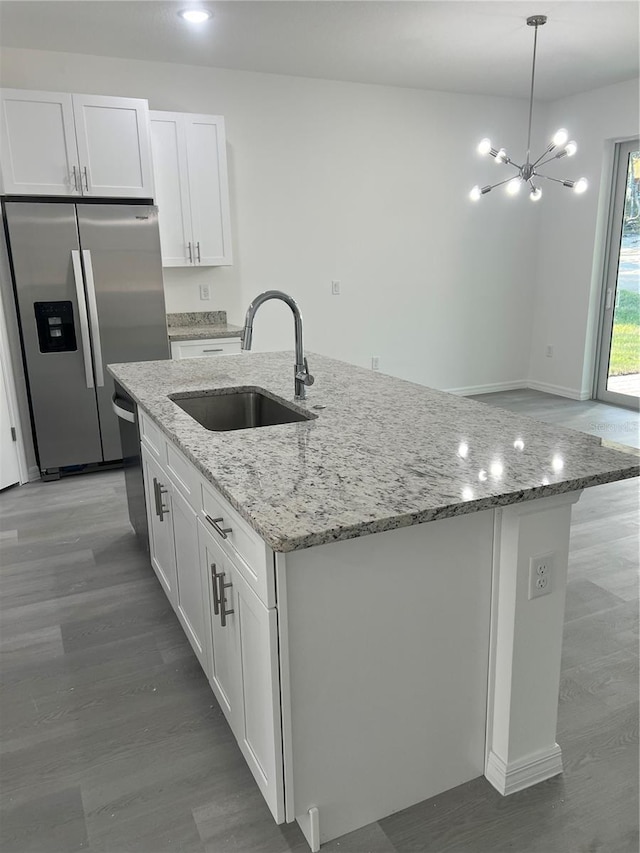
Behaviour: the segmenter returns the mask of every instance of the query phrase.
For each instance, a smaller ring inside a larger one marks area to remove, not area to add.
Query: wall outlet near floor
[[[201,284],[199,287],[200,294],[200,298],[202,301],[206,301],[210,300],[210,286],[207,284]]]
[[[550,593],[552,590],[552,580],[554,565],[554,553],[547,554],[530,558],[529,573],[529,586],[528,597],[530,600]]]
[[[371,369],[375,371],[379,370],[379,357],[377,356],[372,356],[371,361]]]
[[[551,358],[553,357],[554,351],[553,345],[547,345],[545,351],[545,353],[546,357]]]
[[[332,280],[331,283],[331,291],[332,295],[340,295],[341,289],[341,282],[338,280]]]

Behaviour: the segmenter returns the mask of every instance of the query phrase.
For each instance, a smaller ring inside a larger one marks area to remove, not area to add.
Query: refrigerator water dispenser
[[[34,302],[34,309],[38,335],[40,353],[68,352],[77,350],[74,323],[72,301],[50,301],[48,302]]]

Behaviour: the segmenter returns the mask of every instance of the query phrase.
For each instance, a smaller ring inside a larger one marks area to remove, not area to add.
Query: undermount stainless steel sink
[[[228,431],[262,427],[314,419],[318,416],[309,413],[304,413],[291,407],[283,401],[279,401],[263,393],[257,389],[240,389],[242,390],[226,391],[185,396],[177,395],[169,395],[172,401],[205,428],[211,431]]]

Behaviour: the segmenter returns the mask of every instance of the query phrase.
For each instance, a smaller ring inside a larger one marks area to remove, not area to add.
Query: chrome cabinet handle
[[[86,191],[89,192],[88,175],[86,166],[83,167],[83,172]]]
[[[159,511],[158,513],[160,522],[164,522],[164,515],[169,514],[169,509],[165,507],[162,497],[162,495],[168,492],[168,489],[165,487],[158,481],[158,495]]]
[[[205,353],[219,353],[224,352],[224,348],[210,348],[201,350]]]
[[[160,516],[159,508],[159,504],[158,483],[157,479],[155,477],[153,478],[154,494],[155,510],[156,516]]]
[[[189,262],[193,264],[192,244],[189,240],[188,244],[188,248]]]
[[[100,335],[100,330],[91,255],[90,250],[84,249],[82,253],[87,291],[88,305],[92,336],[93,347],[95,358],[95,366],[96,383],[97,387],[104,387],[104,374]]]
[[[211,573],[213,588],[212,586],[213,594],[213,607],[215,615],[219,615],[220,611],[220,601],[219,597],[217,584],[218,574],[216,568],[216,564],[212,562],[211,567]]]
[[[224,521],[223,517],[219,517],[214,519],[207,514],[205,514],[205,518],[209,523],[216,531],[222,538],[227,539],[228,538],[227,534],[232,532],[232,528],[223,528],[218,525]]]
[[[230,615],[234,613],[234,608],[226,609],[227,604],[225,590],[232,587],[232,582],[224,583],[225,572],[221,572],[216,574],[219,581],[219,595],[220,617],[220,622],[222,627],[226,627],[226,616]]]
[[[88,388],[94,388],[93,369],[87,315],[87,309],[84,289],[80,254],[78,250],[71,250],[72,261],[72,265],[78,305],[78,312],[82,344],[86,386]]]
[[[78,177],[77,172],[75,164],[72,168],[72,174],[73,178],[74,190],[79,193],[78,181]]]
[[[197,261],[199,264],[201,261],[200,244],[199,240],[197,243],[196,241]]]

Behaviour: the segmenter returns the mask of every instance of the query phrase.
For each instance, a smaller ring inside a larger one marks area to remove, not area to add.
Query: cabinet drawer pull
[[[83,167],[83,172],[86,191],[89,192],[88,175],[86,166]]]
[[[212,588],[213,600],[213,607],[215,615],[219,615],[220,611],[220,601],[219,597],[217,584],[218,574],[216,568],[216,564],[212,562],[211,567]]]
[[[225,572],[217,573],[217,575],[219,582],[219,594],[220,618],[221,626],[226,628],[226,616],[230,615],[234,613],[234,608],[227,609],[226,605],[227,605],[225,590],[232,587],[232,582],[224,583]]]
[[[224,352],[224,348],[207,348],[202,350],[205,353],[219,353]]]
[[[223,521],[223,517],[219,517],[214,519],[207,514],[205,514],[205,518],[209,523],[216,531],[222,538],[227,539],[227,534],[232,532],[232,528],[223,528],[219,526]]]
[[[77,192],[81,191],[80,190],[78,184],[78,176],[76,167],[75,164],[72,168],[73,182],[74,190]]]
[[[201,262],[200,243],[198,240],[196,243],[197,258],[197,262],[200,263]]]
[[[192,244],[190,240],[188,243],[188,250],[189,262],[193,264]]]

